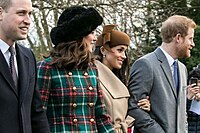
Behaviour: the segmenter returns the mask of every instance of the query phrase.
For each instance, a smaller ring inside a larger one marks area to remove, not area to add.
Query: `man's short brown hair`
[[[185,16],[178,15],[174,15],[170,17],[165,21],[163,23],[161,29],[161,33],[162,41],[166,43],[170,43],[173,39],[178,33],[183,37],[187,36],[188,32],[188,29],[191,28],[195,29],[196,27],[196,23],[191,19]]]

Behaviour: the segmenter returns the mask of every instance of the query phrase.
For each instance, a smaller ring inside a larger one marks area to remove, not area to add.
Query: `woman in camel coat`
[[[101,89],[102,88],[103,92],[103,96],[105,103],[116,133],[127,133],[128,131],[128,126],[130,127],[132,126],[134,122],[134,118],[127,116],[128,104],[128,98],[130,97],[129,92],[126,86],[128,71],[127,73],[128,67],[128,60],[125,53],[127,49],[130,44],[130,39],[128,35],[123,32],[114,29],[116,25],[107,25],[103,27],[103,32],[98,38],[96,44],[95,55],[97,55],[97,59],[95,63],[97,67],[100,84]],[[148,100],[149,99],[143,99],[139,101],[138,106],[139,107],[143,108],[144,110],[149,111],[150,109],[150,104]]]

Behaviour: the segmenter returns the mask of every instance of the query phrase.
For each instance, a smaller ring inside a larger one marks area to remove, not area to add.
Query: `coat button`
[[[72,88],[75,92],[77,88],[75,86]]]
[[[95,122],[95,121],[92,117],[90,120],[91,123]]]
[[[75,117],[73,120],[74,123],[77,123],[78,121]]]
[[[88,89],[91,91],[93,90],[93,87],[90,86]]]
[[[47,108],[44,106],[42,106],[42,109],[45,110]]]
[[[68,72],[68,75],[71,76],[72,76],[72,72]]]
[[[78,106],[76,105],[78,104],[74,103],[72,104],[73,108],[76,108]]]
[[[94,103],[88,103],[89,107],[93,107],[94,105]]]
[[[85,71],[83,75],[85,76],[88,76],[88,73],[86,72]]]

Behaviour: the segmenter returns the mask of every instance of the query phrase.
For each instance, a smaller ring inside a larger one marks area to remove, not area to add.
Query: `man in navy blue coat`
[[[0,132],[3,133],[49,133],[49,127],[47,119],[43,108],[42,107],[41,98],[38,90],[36,90],[36,79],[37,75],[36,70],[36,63],[35,58],[31,50],[20,45],[15,42],[18,40],[26,39],[31,20],[30,17],[32,10],[32,5],[31,0],[1,0],[0,3]],[[13,80],[13,78],[11,75],[12,71],[10,71],[11,66],[10,63],[10,58],[11,54],[9,50],[11,46],[14,48],[14,63],[13,67],[16,71],[15,75],[17,80]]]

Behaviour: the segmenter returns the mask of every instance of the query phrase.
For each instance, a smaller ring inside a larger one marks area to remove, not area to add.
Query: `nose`
[[[95,44],[97,40],[96,34],[95,36],[94,34],[92,41],[93,44]]]
[[[194,42],[191,44],[193,48],[194,46],[195,48],[195,43]]]
[[[122,58],[125,59],[126,59],[126,53],[124,51],[122,54]]]
[[[97,37],[98,36],[94,35],[93,41],[97,41]]]
[[[25,23],[30,25],[31,21],[31,17],[28,13],[27,15],[25,15],[24,21]]]

